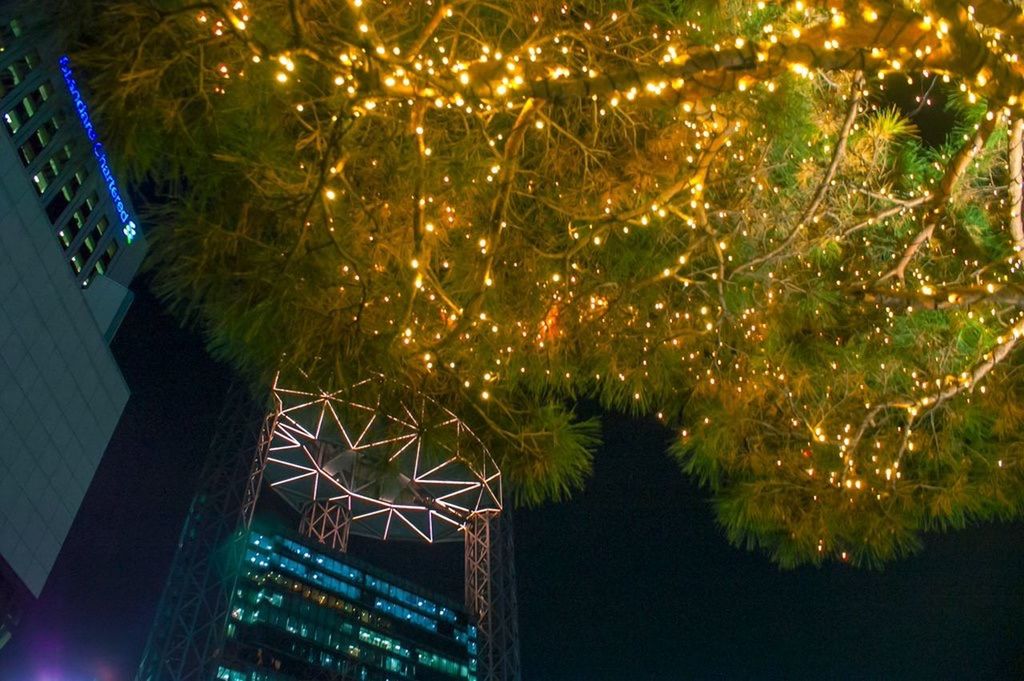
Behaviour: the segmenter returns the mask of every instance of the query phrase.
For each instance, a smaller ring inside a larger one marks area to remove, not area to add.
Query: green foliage
[[[869,117],[865,127],[864,134],[873,139],[890,143],[900,138],[905,138],[917,133],[917,126],[911,121],[902,115],[894,105],[887,108],[879,110]]]
[[[400,387],[436,400],[469,422],[493,453],[520,504],[566,498],[584,483],[599,443],[599,423],[573,414],[574,400],[596,399],[603,408],[657,416],[679,433],[670,453],[708,490],[729,541],[763,551],[783,567],[834,560],[875,567],[918,549],[923,532],[1020,515],[1024,505],[1023,384],[1014,347],[1024,287],[1007,228],[1006,125],[998,118],[984,148],[958,171],[949,163],[987,122],[986,95],[995,103],[1013,78],[986,87],[927,31],[912,39],[922,20],[900,2],[878,7],[909,28],[892,34],[907,75],[964,71],[974,95],[948,99],[957,124],[944,145],[930,149],[913,123],[895,110],[875,73],[860,85],[851,65],[871,61],[877,29],[858,11],[835,24],[827,12],[745,2],[451,2],[451,17],[424,2],[346,3],[322,0],[190,5],[178,0],[121,0],[83,5],[57,2],[51,14],[71,37],[75,62],[88,74],[99,124],[131,178],[153,189],[147,219],[157,291],[173,311],[206,333],[211,350],[262,387],[278,372],[339,389],[380,373]],[[863,91],[852,127],[843,132],[852,93]],[[835,38],[840,51],[820,47]]]
[[[783,16],[784,10],[782,6],[765,3],[758,7],[752,7],[751,3],[740,0],[650,0],[636,4],[636,11],[664,26],[677,26],[689,24],[701,29],[688,33],[690,44],[709,45],[722,38],[740,35],[748,39],[755,39],[762,34],[765,26]]]
[[[897,189],[905,193],[915,190],[923,181],[937,177],[937,172],[934,166],[930,164],[923,146],[919,140],[911,138],[906,140],[901,140],[894,146],[892,174],[894,181],[898,183]]]
[[[814,118],[814,103],[813,88],[806,80],[787,74],[780,78],[780,84],[774,92],[767,93],[756,101],[756,113],[751,117],[759,123],[759,132],[765,135],[768,143],[772,182],[780,187],[789,188],[795,183],[800,160],[806,152],[809,144],[818,133]]]
[[[1011,251],[1010,245],[1006,242],[1005,237],[1001,230],[1001,225],[997,226],[990,223],[988,212],[976,204],[966,204],[954,212],[953,218],[958,229],[958,234],[962,233],[965,238],[958,240],[958,245],[964,254],[992,261],[1007,257]]]
[[[539,439],[541,447],[524,450],[542,452],[543,455],[508,457],[502,463],[502,472],[512,484],[517,502],[529,505],[535,505],[548,501],[568,498],[573,492],[581,488],[591,468],[593,449],[600,443],[600,422],[596,419],[576,420],[572,412],[553,402],[541,406],[520,420],[520,431],[516,433],[516,437]]]

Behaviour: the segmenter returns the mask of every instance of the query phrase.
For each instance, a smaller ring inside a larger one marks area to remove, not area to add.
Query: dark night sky
[[[588,488],[575,501],[516,513],[524,681],[727,679],[1024,679],[1024,525],[986,526],[955,534],[929,537],[925,551],[878,574],[841,566],[781,572],[761,556],[729,547],[714,524],[705,495],[684,479],[663,453],[667,432],[651,425],[614,417],[607,419],[605,445]],[[225,371],[205,356],[197,336],[181,331],[142,289],[113,346],[133,394],[40,601],[29,612],[9,648],[0,653],[0,681],[128,681],[137,663],[228,378]],[[461,553],[457,545],[403,552],[401,545],[370,546],[360,542],[353,552],[384,554],[399,571],[458,596],[461,588]]]

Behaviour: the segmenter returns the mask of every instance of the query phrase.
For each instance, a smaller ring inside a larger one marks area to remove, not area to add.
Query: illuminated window
[[[113,258],[116,254],[118,250],[118,245],[116,241],[111,241],[98,259],[94,267],[94,271],[99,274],[104,274],[107,270]],[[274,595],[277,600],[275,604],[280,606],[280,594]]]
[[[57,222],[57,220],[73,199],[75,195],[75,191],[78,187],[68,183],[63,186],[50,201],[46,209],[48,215],[51,223]]]
[[[6,67],[0,70],[0,97],[4,96],[10,92],[25,80],[29,73],[37,67],[39,63],[39,57],[34,53],[30,53],[16,60]]]
[[[76,238],[78,234],[84,226],[86,221],[86,215],[79,209],[74,212],[68,222],[68,226],[70,229],[72,239]]]
[[[34,184],[39,194],[43,194],[46,190],[53,178],[49,177],[45,169],[33,177]]]
[[[3,41],[3,46],[11,43],[23,34],[22,26],[18,20],[11,20],[10,22],[0,27],[0,37]]]
[[[46,211],[51,223],[55,223],[70,203],[74,195],[66,185],[51,199],[46,208]]]
[[[41,166],[39,172],[33,176],[33,181],[38,193],[42,195],[48,187],[52,185],[71,157],[70,145],[64,145],[64,147],[56,152],[48,161]]]
[[[92,236],[97,243],[106,231],[106,230],[109,225],[109,220],[107,216],[102,216],[97,222],[93,229]]]
[[[46,206],[46,211],[51,223],[56,224],[61,216],[74,199],[86,177],[84,171],[78,171],[55,195]],[[69,223],[73,223],[75,236],[84,227],[97,201],[96,193],[92,193],[71,216]]]
[[[3,117],[11,134],[17,133],[26,122],[34,116],[53,92],[51,87],[48,83],[44,83],[34,90],[30,92]],[[45,147],[46,140],[42,143]]]
[[[42,152],[53,138],[61,126],[61,121],[58,116],[54,116],[45,123],[32,135],[23,143],[19,149],[23,164],[27,167]]]
[[[82,257],[83,261],[88,260],[89,256],[91,256],[96,247],[96,241],[90,233],[83,241],[79,249],[79,253]]]

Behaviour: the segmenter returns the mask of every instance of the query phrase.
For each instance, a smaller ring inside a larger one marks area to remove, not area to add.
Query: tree
[[[672,454],[713,492],[719,519],[733,542],[763,549],[784,566],[833,558],[872,566],[915,549],[922,531],[996,517],[1019,517],[1024,499],[1020,433],[1024,410],[1016,346],[1023,329],[1021,164],[1024,18],[1003,1],[840,2],[490,1],[271,0],[243,1],[124,0],[62,6],[53,13],[71,34],[74,63],[87,74],[103,127],[128,173],[152,189],[153,266],[157,288],[171,307],[207,331],[211,348],[260,383],[281,371],[338,387],[378,371],[476,421],[523,502],[563,497],[584,481],[596,441],[596,423],[573,416],[573,400],[594,397],[606,408],[655,415],[677,431]],[[944,103],[955,123],[943,142],[928,144],[916,125],[932,98]],[[898,87],[921,92],[916,113],[893,105]]]

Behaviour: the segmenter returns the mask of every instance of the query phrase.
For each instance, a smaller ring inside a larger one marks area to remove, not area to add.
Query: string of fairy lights
[[[292,14],[292,37],[271,42],[260,29],[260,3],[237,1],[190,13],[197,28],[238,47],[215,66],[214,94],[254,81],[275,84],[300,128],[325,128],[342,116],[396,138],[406,164],[333,145],[315,162],[300,154],[303,172],[317,173],[317,209],[333,234],[352,221],[387,226],[357,230],[363,242],[341,266],[341,297],[364,296],[352,320],[364,334],[394,337],[412,372],[454,385],[483,417],[501,410],[503,396],[532,381],[564,394],[592,394],[657,415],[679,428],[682,441],[704,437],[721,419],[775,415],[759,436],[777,448],[776,466],[813,482],[813,499],[836,489],[856,505],[863,494],[882,501],[904,477],[908,458],[935,440],[929,430],[940,407],[979,399],[1024,332],[1019,280],[1024,243],[1019,226],[1021,196],[974,175],[1008,154],[1005,138],[1023,114],[1022,22],[997,16],[989,3],[934,2],[853,4],[840,2],[751,3],[749,24],[717,37],[698,16],[668,27],[623,8],[588,17],[569,4],[530,16],[482,10],[471,2],[347,0],[334,42],[306,39],[315,29]],[[913,124],[886,115],[885,94],[891,83],[919,84],[935,80],[969,106],[987,107],[959,147],[943,147],[927,165],[893,178],[895,140],[913,135]],[[779,155],[765,112],[791,90],[828,122]],[[1003,255],[988,259],[952,239],[965,204],[997,217],[1006,240]],[[823,374],[809,386],[784,350],[763,348],[794,308],[799,306],[816,348],[807,366]],[[951,326],[917,340],[922,366],[887,358],[913,315],[944,314]],[[844,335],[834,319],[836,300],[796,282],[816,282],[853,301],[863,327]],[[717,403],[718,412],[664,413],[660,398],[690,394]],[[980,352],[947,353],[953,327],[981,335]],[[409,175],[393,191],[368,189],[360,174],[397,172]],[[779,166],[795,167],[799,190],[778,181]],[[851,367],[826,357],[826,345],[846,351]],[[821,538],[820,552],[840,551]]]

